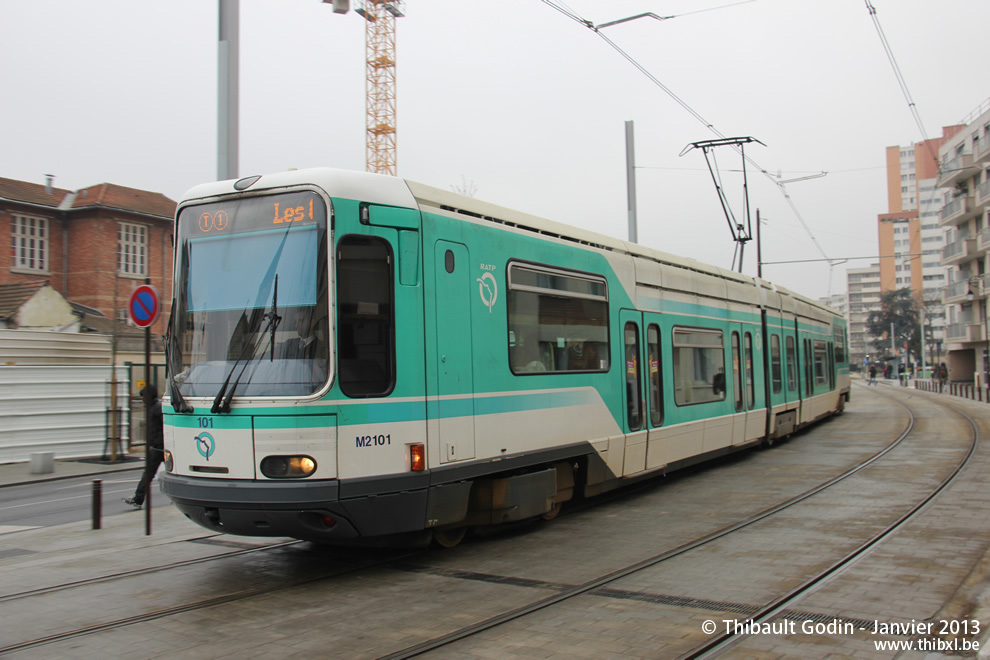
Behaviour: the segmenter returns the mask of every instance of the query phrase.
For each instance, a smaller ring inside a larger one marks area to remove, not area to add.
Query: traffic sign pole
[[[161,311],[161,305],[157,290],[152,286],[150,278],[145,278],[145,283],[135,288],[131,295],[128,305],[128,310],[131,318],[134,323],[145,330],[145,388],[151,384],[150,348],[151,344],[151,326],[157,321]],[[151,410],[152,406],[145,398],[145,403],[146,436],[145,438],[146,458],[145,470],[151,462],[150,432],[151,428]],[[151,478],[146,485],[146,534],[151,534]]]
[[[151,463],[151,450],[150,444],[151,424],[151,415],[152,405],[147,397],[142,397],[145,407],[146,432],[145,445],[146,452],[145,459],[145,471]],[[151,385],[150,358],[151,331],[150,327],[152,322],[145,326],[145,388]],[[151,507],[152,503],[151,496],[151,478],[148,478],[145,488],[146,511],[145,516],[145,535],[151,535]],[[158,303],[156,299],[155,305],[156,309],[154,316],[157,320]],[[145,285],[150,288],[150,278],[145,278]]]
[[[145,326],[145,377],[146,387],[151,384],[150,361],[150,335],[150,327],[153,321]],[[154,319],[156,320],[158,315],[157,310],[159,306],[156,300]],[[150,288],[150,278],[145,278],[145,285]],[[149,420],[146,416],[146,429],[149,428]],[[150,406],[146,406],[146,413],[150,410]],[[146,438],[146,446],[147,444],[147,436]]]

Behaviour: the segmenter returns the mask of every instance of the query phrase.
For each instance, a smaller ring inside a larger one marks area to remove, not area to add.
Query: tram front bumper
[[[233,535],[289,537],[317,541],[334,541],[419,531],[424,530],[427,490],[368,495],[346,499],[340,499],[340,485],[338,481],[259,481],[204,479],[163,473],[160,478],[162,492],[191,520],[208,529]]]

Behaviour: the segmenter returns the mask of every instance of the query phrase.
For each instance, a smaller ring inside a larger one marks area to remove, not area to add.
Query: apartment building
[[[849,359],[851,365],[863,366],[867,356],[876,354],[872,346],[872,339],[867,330],[867,323],[870,311],[880,309],[881,281],[880,264],[874,264],[869,267],[847,269],[847,312],[849,340]]]
[[[940,223],[942,193],[938,188],[939,166],[939,149],[964,127],[958,125],[943,127],[941,137],[905,146],[890,146],[886,151],[888,212],[878,215],[878,243],[880,254],[880,279],[882,292],[910,287],[916,300],[924,306],[927,345],[925,351],[936,351],[925,356],[924,363],[937,359],[937,348],[945,343],[946,314],[942,299],[942,292],[947,283],[947,270],[941,261],[947,237]]]
[[[940,147],[940,167],[937,184],[942,197],[940,224],[948,236],[940,263],[949,268],[949,277],[943,299],[947,309],[948,324],[946,334],[950,380],[976,382],[982,385],[990,384],[990,345],[988,341],[988,322],[990,286],[990,181],[990,98],[965,119],[957,132]]]

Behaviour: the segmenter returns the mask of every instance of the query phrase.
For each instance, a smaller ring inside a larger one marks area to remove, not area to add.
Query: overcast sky
[[[700,150],[678,156],[687,144],[716,136],[597,35],[540,0],[407,0],[406,16],[398,22],[398,172],[406,178],[443,188],[469,186],[477,198],[624,239],[627,234],[624,121],[635,121],[640,243],[729,268],[735,247]],[[876,256],[876,215],[886,212],[884,147],[923,140],[892,72],[864,0],[756,0],[699,13],[740,0],[568,0],[567,8],[596,24],[649,11],[675,19],[642,19],[602,31],[685,103],[726,136],[753,136],[766,144],[746,149],[760,166],[787,179],[827,170],[826,177],[787,185],[794,204],[828,258]],[[0,4],[0,176],[41,183],[49,172],[59,187],[76,189],[105,181],[164,193],[177,201],[190,186],[216,178],[217,0],[134,1],[130,0],[9,0]],[[318,0],[241,0],[240,176],[319,165],[364,170],[364,21],[358,14],[337,15]],[[985,70],[990,4],[987,0],[872,0],[930,138],[962,119],[990,97]],[[767,220],[762,237],[764,262],[821,258],[821,254],[773,182],[750,170],[750,202]],[[830,269],[825,263],[764,266],[764,277],[814,298],[845,290],[845,268],[870,265],[864,259]],[[726,149],[717,153],[727,193],[737,215],[743,211],[738,155]],[[755,243],[749,243],[744,271],[756,273]]]

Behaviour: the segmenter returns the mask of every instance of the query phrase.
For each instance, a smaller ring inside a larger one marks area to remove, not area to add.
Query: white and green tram
[[[399,535],[456,543],[468,528],[556,514],[562,503],[759,443],[769,444],[842,409],[849,395],[845,321],[835,311],[769,282],[567,226],[399,178],[329,169],[310,169],[207,184],[190,189],[177,208],[173,306],[167,343],[169,380],[165,401],[165,466],[161,488],[189,518],[210,529],[236,534],[347,542]]]

